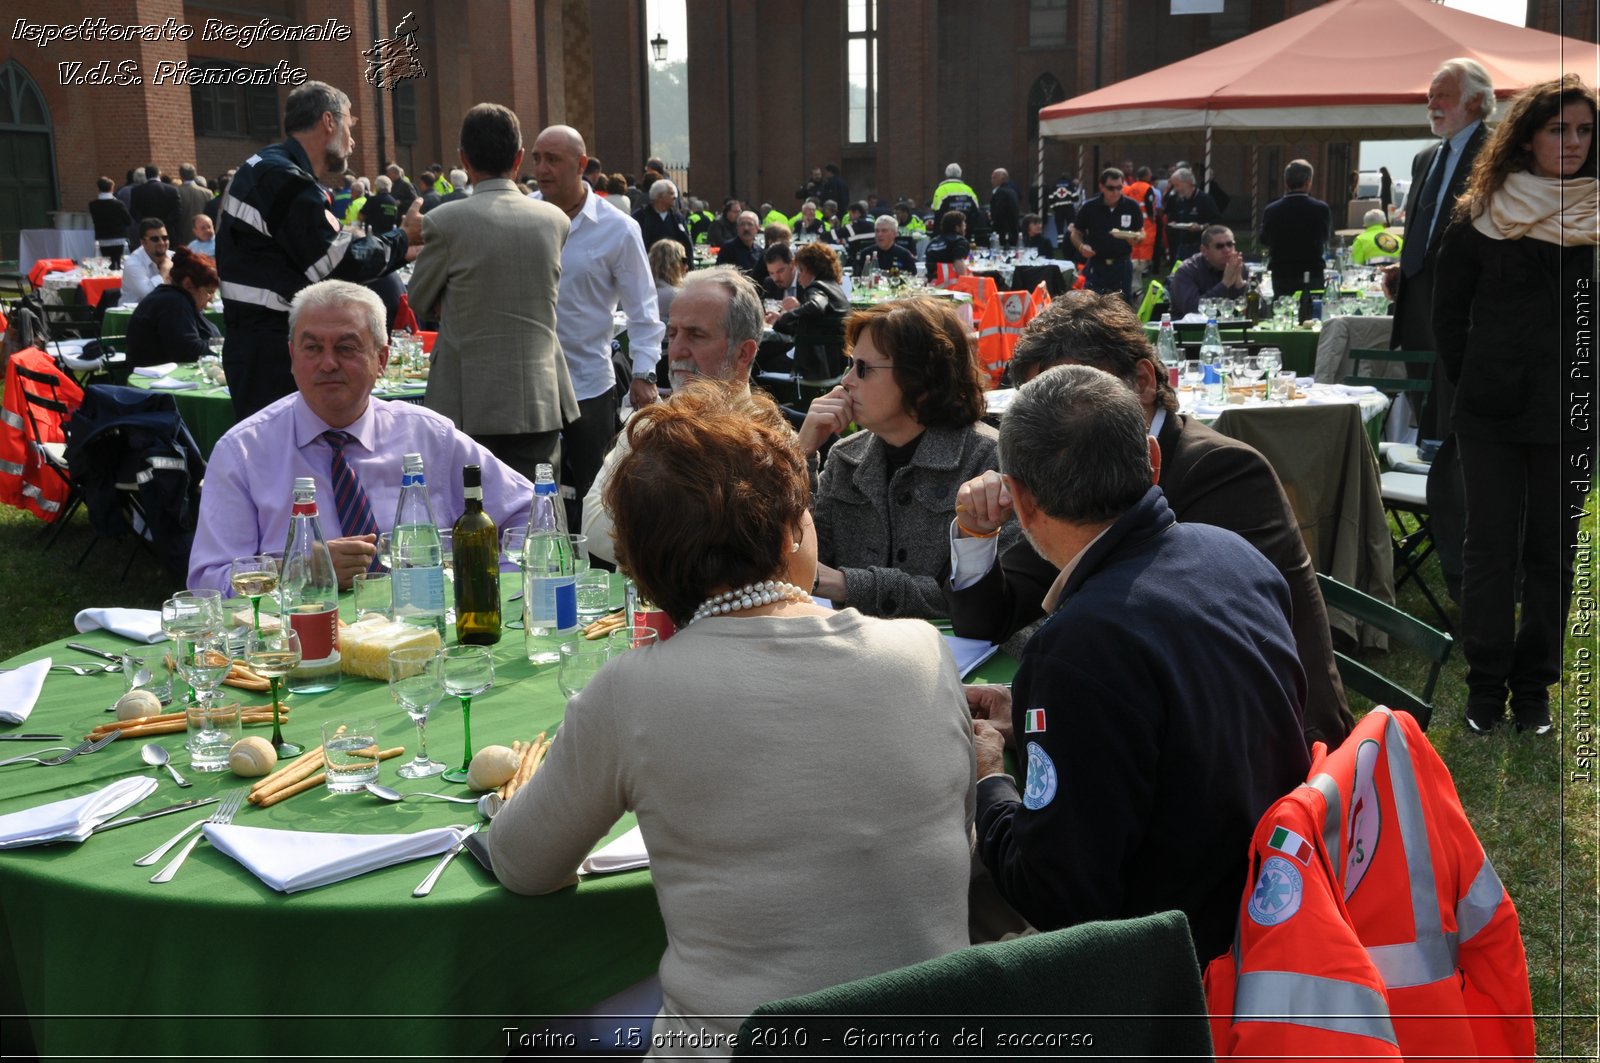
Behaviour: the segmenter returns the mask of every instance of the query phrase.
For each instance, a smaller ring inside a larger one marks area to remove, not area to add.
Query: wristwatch
[[[643,381],[653,385],[657,385],[657,374],[653,371],[643,373],[634,373],[632,379],[636,381]]]

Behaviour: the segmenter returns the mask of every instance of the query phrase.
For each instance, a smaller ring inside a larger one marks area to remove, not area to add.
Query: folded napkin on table
[[[349,879],[377,869],[444,852],[462,840],[467,827],[445,827],[408,834],[367,835],[307,832],[208,823],[202,830],[214,846],[237,861],[272,888],[288,894]]]
[[[628,832],[591,853],[580,865],[579,874],[603,874],[637,869],[649,866],[649,859],[639,827],[635,826]]]
[[[75,617],[75,629],[81,633],[102,629],[132,640],[152,644],[165,641],[167,637],[161,628],[161,619],[159,611],[115,607],[82,609]]]
[[[1364,385],[1340,384],[1335,384],[1331,386],[1345,395],[1357,396],[1376,393],[1378,389],[1374,386]]]
[[[1334,390],[1324,389],[1307,393],[1306,397],[1308,404],[1350,404],[1359,403],[1359,396],[1346,394]]]
[[[155,791],[158,782],[152,777],[140,776],[118,781],[88,795],[57,801],[0,817],[0,848],[16,848],[56,841],[82,841],[99,825],[117,816]]]
[[[181,380],[175,377],[165,376],[150,383],[150,389],[173,391],[184,390],[195,390],[201,386],[198,382],[190,380]]]
[[[174,371],[179,363],[164,363],[159,365],[135,367],[131,373],[144,377],[155,378],[163,377]]]
[[[52,662],[48,657],[20,667],[15,671],[0,675],[0,721],[16,724],[24,722],[32,712]]]

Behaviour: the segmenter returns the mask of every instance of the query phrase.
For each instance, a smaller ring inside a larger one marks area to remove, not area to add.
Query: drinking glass
[[[379,533],[375,542],[376,556],[381,568],[386,571],[392,569],[392,544],[390,532]]]
[[[583,689],[609,658],[609,645],[607,641],[579,639],[574,641],[562,643],[559,649],[560,659],[557,676],[558,687],[569,700]]]
[[[624,626],[609,632],[606,640],[608,656],[613,657],[628,650],[642,648],[658,641],[659,634],[654,628],[639,626]]]
[[[259,616],[261,598],[277,589],[279,577],[278,559],[270,555],[254,555],[233,559],[230,569],[230,582],[235,593],[250,598],[253,612],[253,630],[260,631]]]
[[[1203,364],[1197,359],[1189,359],[1182,362],[1181,380],[1184,386],[1191,391],[1197,389],[1203,381]]]
[[[576,585],[575,589],[579,622],[585,624],[598,619],[611,610],[611,573],[602,569],[590,569],[576,577]]]
[[[173,643],[175,659],[182,659],[185,640],[223,630],[220,592],[216,590],[178,592],[164,602],[162,608],[162,629]],[[188,693],[189,700],[193,700],[194,692],[192,686]]]
[[[1263,377],[1263,371],[1258,357],[1246,355],[1238,361],[1239,370],[1249,382],[1249,396],[1254,399],[1256,383]]]
[[[506,559],[520,570],[525,552],[526,526],[506,528],[502,537],[503,551]]]
[[[398,776],[410,779],[430,777],[445,772],[447,765],[430,759],[426,750],[425,727],[428,716],[444,695],[442,675],[443,652],[434,649],[413,647],[392,651],[388,656],[390,692],[405,710],[417,728],[418,752],[413,760],[398,769]]]
[[[1283,402],[1291,401],[1294,397],[1296,390],[1296,373],[1292,370],[1280,370],[1275,375],[1273,385],[1277,398]]]
[[[379,776],[379,746],[376,738],[377,728],[375,719],[361,717],[327,719],[322,725],[325,785],[328,791],[335,794],[360,792],[370,783],[377,783]]]
[[[195,770],[208,773],[227,770],[230,750],[239,737],[242,724],[242,711],[238,702],[230,700],[195,705],[185,708],[187,737],[185,748],[190,752],[190,766]]]
[[[352,579],[352,588],[355,613],[358,622],[369,616],[378,615],[392,620],[392,576],[388,573],[366,572],[356,574]]]
[[[444,585],[444,598],[446,605],[445,624],[449,626],[454,625],[457,618],[453,588],[454,582],[453,531],[447,528],[439,528],[440,554]]]
[[[228,636],[220,631],[192,637],[183,645],[178,657],[178,666],[184,678],[195,693],[195,703],[202,706],[216,699],[218,690],[232,666]]]
[[[1257,357],[1264,374],[1269,378],[1274,377],[1282,367],[1282,355],[1280,349],[1273,347],[1262,348]]]
[[[569,534],[574,565],[574,575],[581,575],[590,569],[591,563],[588,548],[588,537],[580,534]]]
[[[299,745],[285,741],[281,735],[279,688],[280,680],[300,664],[302,654],[299,636],[285,623],[276,631],[251,633],[246,644],[246,659],[249,666],[259,674],[269,679],[273,703],[273,733],[271,741],[280,758],[296,756],[305,751]]]
[[[465,783],[473,751],[470,733],[470,714],[471,698],[492,688],[494,678],[493,659],[487,646],[459,645],[443,650],[442,681],[446,692],[459,698],[463,710],[464,751],[461,767],[444,773],[443,777],[446,781]]]

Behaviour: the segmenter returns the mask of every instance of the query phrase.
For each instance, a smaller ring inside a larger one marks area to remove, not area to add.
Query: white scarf
[[[1517,239],[1526,236],[1563,247],[1600,245],[1600,181],[1593,177],[1559,178],[1540,177],[1528,172],[1509,173],[1503,185],[1491,195],[1486,208],[1474,217],[1473,226],[1490,239]]]

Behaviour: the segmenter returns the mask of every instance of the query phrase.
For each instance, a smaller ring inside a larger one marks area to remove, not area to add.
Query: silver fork
[[[247,792],[246,788],[239,788],[230,792],[222,799],[212,816],[192,826],[201,827],[207,823],[220,825],[230,823],[240,807]],[[203,833],[196,833],[171,861],[148,881],[155,883],[164,883],[171,880],[187,857],[203,837]],[[151,855],[156,859],[160,859],[160,851]]]
[[[49,747],[37,753],[49,752],[52,748],[66,750],[56,756],[42,759],[32,754],[9,758],[0,762],[0,767],[24,761],[31,761],[42,766],[54,766],[62,764],[80,755],[96,752],[120,737],[120,730],[114,730],[97,739],[88,739],[74,747]]]

